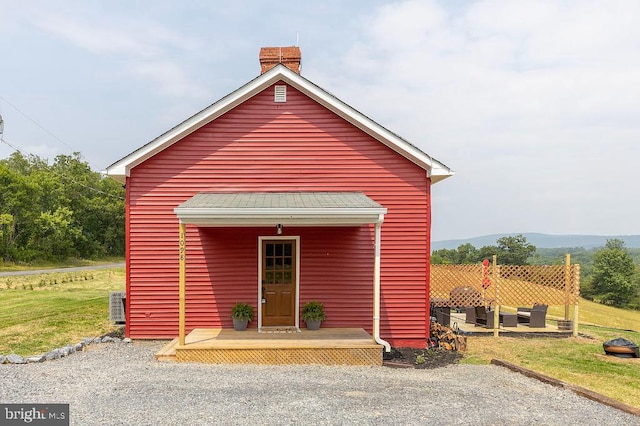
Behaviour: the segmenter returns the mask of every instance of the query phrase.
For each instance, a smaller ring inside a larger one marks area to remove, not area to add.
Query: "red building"
[[[424,347],[429,332],[430,186],[454,174],[449,168],[300,75],[300,50],[296,47],[261,49],[261,75],[107,168],[107,174],[126,183],[127,336],[134,338],[171,338],[195,328],[232,328],[230,314],[233,303],[244,301],[255,307],[258,316],[249,327],[301,326],[300,307],[309,299],[324,302],[327,318],[322,327],[357,327],[365,329],[382,345]],[[181,299],[184,318],[181,329]]]

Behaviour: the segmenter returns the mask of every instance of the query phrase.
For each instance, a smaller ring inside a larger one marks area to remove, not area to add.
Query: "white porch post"
[[[179,345],[185,345],[185,311],[186,305],[185,301],[186,289],[186,226],[181,220],[179,230]]]
[[[390,352],[391,348],[389,343],[380,338],[380,306],[381,292],[380,285],[381,245],[381,228],[383,221],[383,215],[379,215],[379,218],[375,225],[374,254],[374,305],[373,320],[374,338],[377,343],[383,345],[385,348],[386,352]]]

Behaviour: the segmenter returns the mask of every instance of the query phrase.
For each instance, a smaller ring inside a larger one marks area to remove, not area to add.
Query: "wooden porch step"
[[[255,330],[239,331],[224,329],[195,329],[186,337],[184,346],[177,345],[177,338],[156,354],[158,360],[175,360],[179,362],[221,363],[238,364],[309,364],[332,365],[382,365],[382,346],[375,343],[372,337],[362,329],[323,329],[315,331],[302,330],[298,333],[259,333]]]
[[[178,344],[178,338],[176,338],[166,345],[158,352],[155,355],[156,360],[161,361],[176,361],[176,353],[175,348]]]

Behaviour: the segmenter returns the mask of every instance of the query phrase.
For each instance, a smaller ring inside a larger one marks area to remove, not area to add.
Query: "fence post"
[[[564,317],[565,321],[569,321],[569,301],[571,281],[571,274],[570,255],[568,252],[565,256],[565,287],[564,291],[565,295],[565,310]]]
[[[500,274],[497,264],[497,255],[493,255],[493,268],[495,275],[494,280],[496,296],[495,304],[494,309],[494,326],[493,333],[494,337],[499,337],[499,311],[500,307],[499,288],[499,282],[498,278]]]
[[[573,295],[575,299],[574,302],[573,325],[572,334],[573,338],[578,336],[578,314],[579,310],[578,310],[580,290],[580,266],[578,263],[575,267],[574,295]]]

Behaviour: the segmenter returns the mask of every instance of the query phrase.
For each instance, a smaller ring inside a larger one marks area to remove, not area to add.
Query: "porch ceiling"
[[[302,192],[268,193],[260,192],[226,193],[201,192],[176,207],[174,211],[182,223],[213,227],[230,226],[273,226],[279,224],[305,226],[354,226],[380,222],[388,210],[362,193],[356,192]]]

